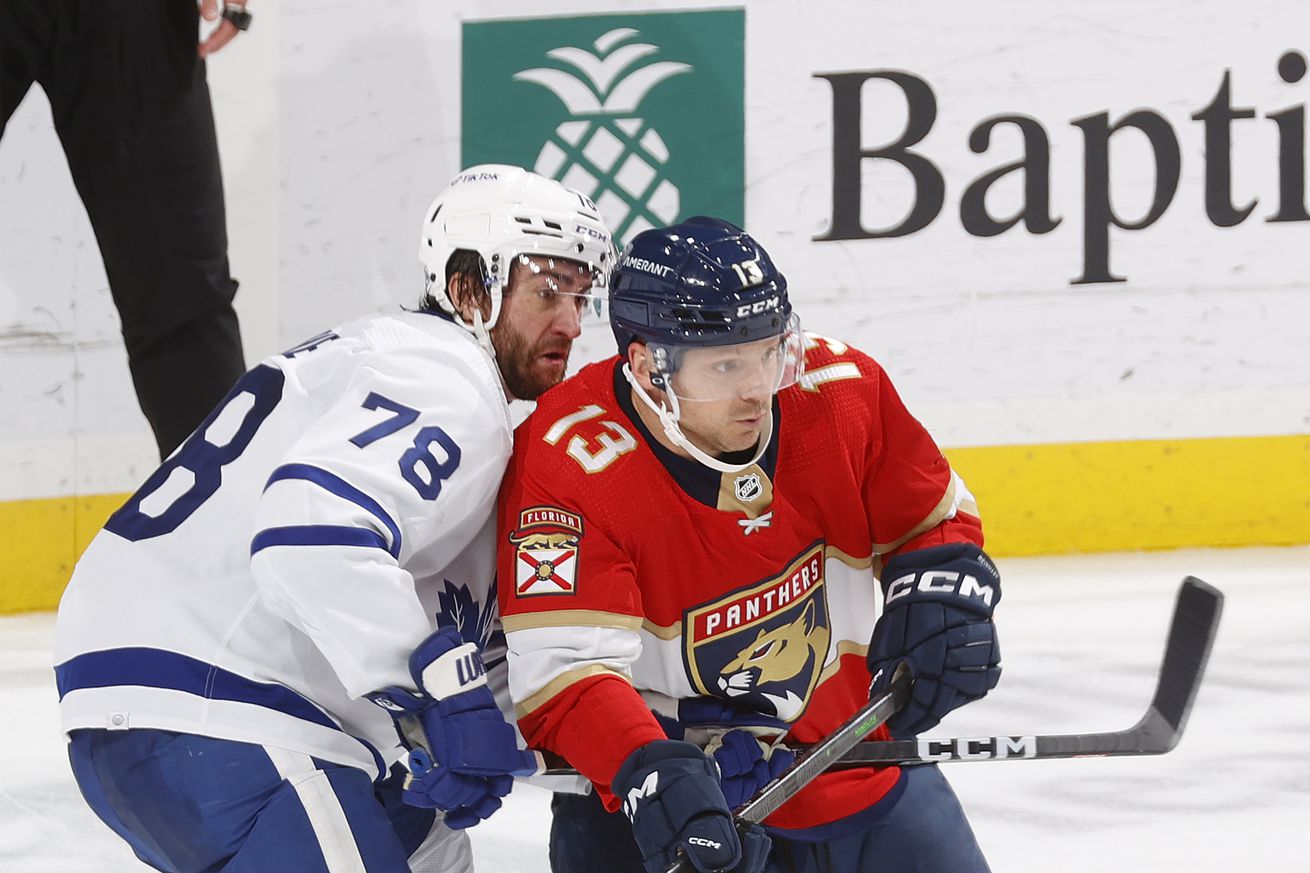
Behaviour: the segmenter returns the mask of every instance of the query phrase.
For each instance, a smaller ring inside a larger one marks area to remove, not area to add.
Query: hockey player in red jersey
[[[792,760],[780,743],[815,743],[834,730],[904,663],[915,677],[911,702],[889,723],[893,734],[914,735],[994,687],[1001,671],[992,614],[1001,594],[972,497],[874,360],[836,340],[802,333],[782,275],[756,241],[726,221],[698,218],[636,236],[621,259],[611,282],[610,317],[620,352],[544,394],[533,417],[520,430],[500,498],[499,595],[510,654],[510,688],[528,745],[561,754],[594,784],[593,795],[556,795],[550,850],[553,870],[658,871],[683,854],[698,871],[840,871],[881,869],[971,873],[988,869],[959,803],[936,767],[871,768],[825,773],[756,828],[737,836],[729,813]],[[881,579],[886,607],[877,613],[875,587]]]

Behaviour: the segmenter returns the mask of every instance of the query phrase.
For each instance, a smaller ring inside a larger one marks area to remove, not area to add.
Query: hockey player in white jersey
[[[590,199],[516,166],[483,165],[458,175],[425,213],[420,247],[427,288],[421,309],[369,316],[328,331],[254,367],[190,437],[110,519],[78,564],[59,610],[55,658],[62,719],[75,777],[89,805],[147,863],[162,871],[356,871],[461,870],[471,866],[464,829],[496,811],[513,778],[533,765],[493,701],[480,655],[489,642],[495,605],[493,507],[513,443],[509,399],[532,399],[563,378],[569,351],[614,262],[610,233]],[[384,780],[392,763],[403,759],[409,767],[402,805]],[[436,826],[420,806],[444,811]],[[426,838],[424,863],[409,856]]]

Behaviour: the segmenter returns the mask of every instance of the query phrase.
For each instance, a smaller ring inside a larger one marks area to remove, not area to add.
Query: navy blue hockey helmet
[[[785,333],[792,315],[786,280],[761,246],[740,228],[720,219],[698,216],[672,226],[643,231],[630,242],[611,274],[610,319],[621,356],[634,340],[692,346],[719,346],[749,342]]]

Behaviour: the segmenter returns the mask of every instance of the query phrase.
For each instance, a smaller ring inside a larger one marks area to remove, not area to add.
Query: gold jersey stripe
[[[837,655],[831,662],[826,665],[820,675],[819,680],[816,684],[816,692],[820,685],[838,672],[841,666],[841,660],[843,656],[854,654],[867,659],[868,651],[868,643],[858,643],[846,640],[839,640],[836,646]],[[870,627],[870,636],[873,631]]]
[[[859,558],[849,555],[832,545],[825,546],[825,558],[835,560],[847,566],[857,570],[862,570],[869,569],[873,564],[873,556]]]
[[[904,535],[890,542],[884,543],[874,543],[873,548],[876,553],[883,554],[890,552],[917,536],[931,529],[940,523],[947,515],[955,503],[957,478],[953,475],[940,501],[928,515],[917,525]]]
[[[631,684],[629,677],[607,666],[598,664],[591,664],[586,666],[565,672],[557,676],[536,692],[514,706],[516,717],[521,719],[542,706],[573,684],[597,675],[611,675]]]
[[[504,629],[507,633],[522,630],[549,627],[601,627],[636,631],[642,627],[643,621],[641,617],[595,610],[576,610],[561,610],[504,616],[501,621]]]
[[[659,639],[667,641],[676,639],[680,637],[682,627],[681,623],[665,626],[658,625],[648,619],[642,621],[641,626],[641,630],[652,635]]]

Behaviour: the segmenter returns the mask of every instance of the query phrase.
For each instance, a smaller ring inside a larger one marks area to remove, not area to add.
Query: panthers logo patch
[[[738,706],[751,709],[791,722],[802,716],[826,662],[831,633],[824,583],[824,549],[821,541],[793,561],[783,573],[686,612],[683,625],[684,655],[692,683],[700,693],[728,699]]]
[[[509,541],[517,546],[515,565],[515,596],[522,597],[544,595],[576,594],[577,588],[577,567],[582,520],[579,516],[559,508],[542,506],[521,510],[519,527],[509,534]]]

